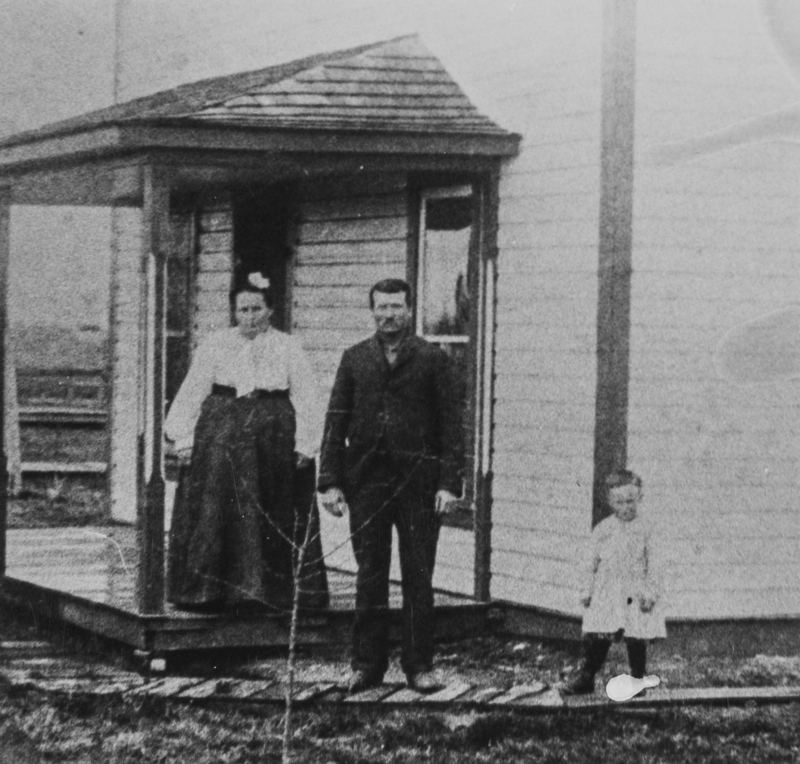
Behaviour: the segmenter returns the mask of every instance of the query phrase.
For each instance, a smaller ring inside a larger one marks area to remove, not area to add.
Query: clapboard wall
[[[126,98],[222,72],[241,70],[416,32],[483,112],[523,136],[521,155],[501,168],[499,237],[492,580],[492,596],[576,612],[577,590],[573,575],[576,550],[590,529],[594,415],[596,287],[599,187],[600,74],[603,3],[592,0],[544,0],[500,6],[494,1],[409,0],[403,3],[354,3],[347,0],[311,0],[273,10],[254,0],[235,0],[222,9],[214,2],[199,0],[192,15],[170,13],[168,7],[151,8],[152,16],[126,14],[121,89]],[[353,281],[363,290],[380,268],[343,259],[332,243],[304,241],[301,225],[294,280],[293,329],[313,354],[320,377],[328,387],[343,347],[371,330],[363,296],[352,290]],[[454,555],[469,573],[461,590],[472,589],[473,542],[469,535]],[[404,242],[388,248],[398,275],[405,274]],[[312,254],[329,256],[329,264],[307,259]],[[197,38],[208,41],[201,56],[196,46]],[[331,329],[329,320],[343,321],[342,327]],[[441,555],[437,573],[446,569]],[[383,250],[375,244],[371,257]]]
[[[407,180],[404,174],[333,178],[303,183],[298,190],[298,206],[292,272],[292,331],[298,334],[305,348],[311,355],[325,395],[329,393],[342,350],[369,335],[374,330],[368,304],[368,293],[371,286],[382,278],[405,278],[408,246]]]
[[[342,352],[347,347],[369,336],[373,329],[368,306],[368,291],[375,282],[383,278],[406,278],[408,221],[405,174],[331,178],[305,182],[298,189],[291,289],[291,310],[292,330],[310,356],[319,380],[321,397],[327,402]],[[322,512],[322,541],[327,565],[350,570],[355,570],[347,519],[334,519]]]
[[[233,214],[231,200],[227,195],[221,194],[200,203],[197,212],[197,256],[192,343],[195,348],[210,332],[230,327],[231,323],[230,292],[232,284],[233,256]]]
[[[758,142],[715,153],[697,151],[675,161],[663,161],[664,143],[692,139],[770,113],[798,101],[800,87],[785,67],[759,16],[757,4],[743,0],[681,1],[666,3],[640,3],[638,29],[634,264],[631,349],[630,458],[646,480],[646,506],[661,529],[671,616],[682,618],[779,615],[800,613],[800,525],[798,521],[800,426],[796,380],[744,386],[717,373],[714,350],[727,332],[743,322],[796,302],[800,289],[800,155],[795,144]],[[797,343],[787,336],[786,352]]]
[[[322,395],[327,402],[343,349],[375,332],[367,298],[370,287],[383,278],[406,278],[409,247],[410,216],[407,175],[403,173],[332,178],[303,183],[298,190],[296,238],[293,252],[292,283],[292,328],[311,357],[319,378]],[[445,528],[441,537],[435,585],[454,591],[473,593],[473,535],[462,530]],[[323,542],[328,564],[346,569],[355,569],[347,520],[335,520],[326,515],[322,519]],[[392,575],[399,579],[399,568],[395,548]]]
[[[645,477],[647,509],[663,527],[671,614],[681,617],[797,612],[796,541],[796,391],[789,381],[754,390],[737,387],[713,375],[712,350],[727,328],[797,297],[797,154],[776,144],[698,159],[677,169],[657,169],[646,163],[647,146],[726,126],[797,101],[797,86],[760,31],[755,3],[744,0],[639,0],[637,30],[632,305],[628,447],[630,464]],[[589,532],[593,462],[599,205],[602,24],[603,1],[551,0],[500,5],[492,1],[409,0],[403,4],[311,0],[272,8],[257,0],[198,1],[189,15],[162,4],[138,15],[133,1],[124,13],[120,89],[124,99],[183,82],[416,32],[484,112],[523,136],[520,156],[503,165],[500,185],[492,584],[492,596],[577,613],[575,572],[579,545]],[[352,283],[373,266],[336,260],[334,242],[303,240],[303,225],[320,233],[332,221],[302,221],[294,281],[293,319],[327,386],[343,347],[371,329]],[[405,273],[398,238],[396,274]],[[308,258],[313,253],[332,257],[329,265]]]
[[[536,3],[523,39],[513,36],[507,50],[484,53],[482,91],[494,91],[499,106],[524,134],[520,155],[502,169],[500,187],[496,357],[492,555],[492,596],[567,612],[577,612],[576,554],[590,530],[593,457],[599,184],[601,19],[602,3]]]

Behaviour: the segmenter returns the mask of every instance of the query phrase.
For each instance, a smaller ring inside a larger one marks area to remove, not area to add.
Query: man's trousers
[[[423,491],[413,475],[401,475],[386,455],[382,453],[371,463],[367,474],[356,488],[348,492],[352,541],[358,568],[356,587],[356,612],[353,641],[352,668],[380,678],[388,668],[389,580],[393,526],[397,529],[403,594],[401,667],[408,676],[432,668],[435,621],[432,579],[440,522],[434,512],[435,486]]]

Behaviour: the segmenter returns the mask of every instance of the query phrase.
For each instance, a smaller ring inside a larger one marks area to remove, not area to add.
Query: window
[[[473,210],[472,191],[470,186],[423,191],[421,199],[419,261],[417,272],[417,289],[418,299],[417,331],[421,336],[450,348],[468,342],[471,302],[468,281]]]
[[[449,355],[453,365],[459,408],[463,413],[463,440],[465,448],[465,473],[464,500],[456,511],[447,516],[449,524],[468,528],[472,526],[476,461],[473,453],[476,442],[476,350],[474,320],[477,293],[475,287],[476,233],[473,221],[475,206],[472,185],[461,185],[426,189],[420,193],[419,222],[419,236],[416,267],[416,292],[417,296],[416,333],[439,346]]]

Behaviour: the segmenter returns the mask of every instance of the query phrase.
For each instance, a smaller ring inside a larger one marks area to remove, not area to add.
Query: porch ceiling
[[[192,83],[0,140],[0,185],[11,186],[15,203],[117,203],[139,197],[131,167],[120,169],[119,160],[139,165],[142,156],[185,151],[186,168],[175,162],[175,174],[191,182],[228,182],[284,173],[290,177],[302,165],[332,164],[346,156],[349,163],[382,156],[393,162],[429,157],[430,165],[462,158],[493,158],[516,154],[520,136],[507,132],[479,112],[440,63],[414,35],[349,50],[307,58],[279,66]]]

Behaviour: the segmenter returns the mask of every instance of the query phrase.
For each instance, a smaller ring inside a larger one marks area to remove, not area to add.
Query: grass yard
[[[82,526],[95,525],[100,526],[112,523],[105,476],[69,476],[45,475],[25,478],[25,489],[19,497],[10,498],[8,502],[8,528],[32,528]]]
[[[8,528],[22,528],[103,525],[111,523],[107,481],[105,475],[81,475],[27,474],[24,479],[24,489],[20,496],[10,499],[8,503]],[[23,461],[67,462],[104,461],[106,457],[106,433],[103,428],[60,426],[24,426],[21,430],[21,445]]]
[[[103,461],[106,457],[107,435],[103,427],[90,427],[26,425],[20,429],[20,445],[23,461],[53,461],[58,462]]]
[[[460,714],[444,712],[377,712],[337,707],[295,712],[294,761],[312,764],[392,764],[430,762],[454,764],[560,762],[595,764],[599,762],[671,762],[712,764],[726,762],[800,762],[800,716],[796,705],[749,709],[688,709],[663,712],[618,710],[588,714],[564,713],[535,717],[506,714]],[[42,761],[117,764],[130,762],[212,764],[280,761],[281,715],[277,708],[201,708],[161,700],[83,699],[27,694],[0,698],[0,742],[15,744],[20,751],[40,756]]]
[[[328,705],[294,712],[293,761],[311,764],[399,764],[423,762],[442,764],[522,763],[526,762],[584,764],[627,762],[698,764],[800,762],[800,709],[797,704],[745,708],[690,708],[659,711],[621,706],[590,713],[564,712],[536,717],[499,713],[374,710]],[[278,762],[281,758],[282,713],[277,706],[208,706],[148,697],[82,698],[11,689],[0,684],[0,764],[47,762],[87,764],[227,764]],[[579,660],[576,648],[494,636],[441,645],[437,662],[442,671],[503,688],[537,679],[554,685],[575,669]],[[10,527],[41,527],[110,524],[107,489],[103,478],[46,477],[26,480],[24,495],[9,502]],[[800,657],[760,656],[744,659],[708,657],[689,660],[661,648],[651,657],[649,669],[671,687],[800,685]],[[124,662],[117,650],[91,636],[36,622],[31,614],[0,609],[0,640],[5,641],[45,639],[76,654],[113,663]],[[101,459],[99,435],[82,439],[77,431],[52,433],[28,431],[24,445],[29,458]],[[628,669],[623,648],[615,645],[597,685]],[[327,647],[302,656],[298,664],[343,663],[343,652]],[[254,659],[228,655],[219,664],[232,676],[253,673]]]
[[[678,762],[685,764],[800,762],[800,707],[793,704],[747,708],[690,708],[659,711],[621,706],[590,713],[571,711],[539,716],[458,711],[455,706],[440,712],[355,709],[339,704],[294,711],[293,761],[307,764],[403,764],[417,762],[456,764],[559,762],[594,764],[598,762]],[[96,699],[0,688],[0,764],[35,762],[207,764],[279,762],[281,749],[282,715],[279,706],[207,705],[154,698],[119,697]],[[575,652],[557,646],[497,636],[440,645],[439,662],[444,672],[456,669],[463,675],[475,674],[506,686],[534,677],[554,683],[577,662]],[[796,683],[800,659],[761,658],[736,661],[713,659],[691,664],[660,659],[654,667],[669,682],[694,676],[699,683]],[[1,612],[0,635],[3,640],[44,639],[70,652],[119,664],[123,660],[113,647],[88,635],[34,622],[26,613]],[[343,655],[333,647],[303,654],[299,664],[342,661]],[[225,675],[253,674],[253,656],[242,656],[240,671],[233,656],[228,656]],[[623,656],[615,651],[607,668],[607,677],[624,666]]]

